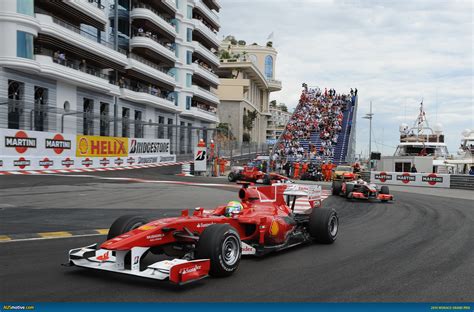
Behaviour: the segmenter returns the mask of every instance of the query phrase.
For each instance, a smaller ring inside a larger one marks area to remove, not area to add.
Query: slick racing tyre
[[[354,186],[355,185],[351,184],[346,183],[346,188],[344,196],[347,198],[351,198],[351,196],[349,196],[354,190]]]
[[[389,191],[389,187],[385,185],[383,186],[382,187],[381,185],[380,194],[390,194]]]
[[[333,181],[332,184],[332,195],[340,195],[342,188],[342,182],[340,181]]]
[[[230,172],[228,175],[228,181],[231,182],[235,182],[237,179],[237,177],[235,173],[234,172]]]
[[[325,244],[332,244],[336,240],[338,232],[339,226],[339,222],[337,214],[334,209],[320,208],[316,209],[313,209],[310,215],[308,228],[310,236],[317,242]]]
[[[210,275],[216,277],[224,277],[229,276],[237,270],[240,262],[242,252],[241,249],[241,242],[239,234],[233,227],[228,224],[213,224],[205,229],[200,236],[196,248],[196,259],[210,259]]]
[[[125,215],[120,217],[114,221],[110,228],[107,236],[107,240],[109,240],[120,235],[130,231],[139,227],[149,222],[144,217],[132,215]]]

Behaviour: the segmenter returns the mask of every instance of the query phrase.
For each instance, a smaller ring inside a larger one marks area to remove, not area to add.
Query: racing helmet
[[[230,201],[226,206],[225,212],[225,216],[228,217],[232,217],[232,214],[236,212],[241,212],[243,209],[243,207],[241,203],[237,201]]]
[[[364,181],[362,179],[358,179],[357,182],[357,184],[364,184]]]

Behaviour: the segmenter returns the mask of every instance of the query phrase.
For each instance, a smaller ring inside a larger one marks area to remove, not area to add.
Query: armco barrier
[[[119,138],[114,137],[86,136],[22,130],[0,129],[0,171],[58,170],[67,169],[110,168],[138,165],[169,163],[176,163],[176,155],[170,155],[170,141],[165,139]]]
[[[451,175],[447,174],[423,173],[395,172],[372,171],[370,174],[370,181],[373,183],[384,185],[416,186],[428,187],[435,188],[450,188],[450,181]]]
[[[474,176],[468,175],[451,175],[451,185],[450,187],[454,189],[461,189],[474,190]]]

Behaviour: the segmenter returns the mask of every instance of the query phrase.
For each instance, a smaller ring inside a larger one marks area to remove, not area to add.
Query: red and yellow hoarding
[[[78,135],[77,140],[76,157],[128,157],[128,138],[95,136],[90,136]]]

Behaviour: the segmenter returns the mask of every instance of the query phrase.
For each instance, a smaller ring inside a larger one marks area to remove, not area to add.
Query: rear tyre
[[[332,195],[340,195],[342,187],[342,182],[340,181],[333,181],[332,184]]]
[[[235,182],[237,179],[236,174],[234,172],[230,172],[228,175],[228,181],[231,182]]]
[[[267,185],[271,185],[272,183],[271,184],[271,179],[269,175],[267,174],[265,174],[263,178],[263,184]]]
[[[141,216],[129,215],[125,215],[120,217],[114,221],[110,228],[107,236],[107,240],[109,240],[120,235],[130,231],[139,227],[149,222],[148,220]]]
[[[389,191],[389,187],[385,185],[383,186],[381,186],[380,194],[390,194]]]
[[[320,208],[316,209],[313,209],[310,215],[308,228],[310,236],[316,241],[320,243],[327,244],[332,244],[336,240],[338,232],[339,224],[337,213],[334,209]]]
[[[210,275],[216,277],[224,277],[229,276],[237,270],[240,262],[242,252],[241,249],[241,242],[239,234],[233,227],[228,224],[213,224],[205,229],[200,236],[199,240],[196,247],[196,259],[210,259]]]

